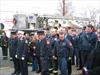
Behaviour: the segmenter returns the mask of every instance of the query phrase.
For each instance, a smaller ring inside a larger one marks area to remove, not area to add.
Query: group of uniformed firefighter
[[[24,75],[28,75],[28,64],[30,57],[32,61],[32,71],[36,71],[37,73],[41,73],[41,75],[51,75],[49,74],[58,75],[71,75],[72,71],[72,65],[76,64],[77,70],[83,69],[83,75],[99,75],[100,73],[100,28],[96,31],[95,31],[93,26],[91,25],[87,25],[87,26],[83,28],[81,33],[77,33],[77,30],[75,29],[72,30],[71,34],[68,33],[66,28],[64,27],[56,28],[58,27],[50,28],[52,29],[46,28],[41,31],[38,31],[32,35],[31,36],[26,33],[22,31],[13,31],[11,32],[11,36],[8,41],[8,45],[10,53],[10,57],[11,57],[14,64],[14,73],[11,74],[13,75],[20,75],[18,74]]]

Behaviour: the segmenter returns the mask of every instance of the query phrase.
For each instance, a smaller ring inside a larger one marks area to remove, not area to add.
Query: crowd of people
[[[81,32],[77,32],[77,29],[72,29],[70,34],[69,32],[68,34],[68,29],[64,27],[58,27],[60,28],[55,27],[48,29],[50,28],[44,28],[43,30],[35,32],[33,35],[30,35],[22,31],[12,31],[11,33],[11,37],[9,38],[6,37],[6,35],[1,36],[0,43],[1,48],[2,46],[3,55],[6,56],[7,56],[7,48],[9,48],[10,58],[12,59],[14,66],[14,73],[11,74],[14,75],[19,75],[21,72],[21,75],[28,75],[28,62],[30,58],[32,61],[32,69],[33,73],[35,70],[37,73],[41,73],[41,75],[50,75],[51,73],[54,75],[71,75],[72,71],[72,65],[75,65],[77,69],[78,70],[82,70],[83,74],[84,75],[99,75],[100,71],[100,28],[99,28],[95,30],[93,26],[90,24],[88,25],[84,27],[83,28]],[[5,56],[4,59],[7,59]]]

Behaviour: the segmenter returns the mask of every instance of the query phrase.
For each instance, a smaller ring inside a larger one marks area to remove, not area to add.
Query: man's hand
[[[23,57],[20,59],[25,60],[25,58]]]
[[[71,57],[67,58],[70,60],[71,60]]]
[[[17,58],[17,55],[15,55],[15,58]]]
[[[57,57],[53,56],[53,59],[56,60],[57,60]]]

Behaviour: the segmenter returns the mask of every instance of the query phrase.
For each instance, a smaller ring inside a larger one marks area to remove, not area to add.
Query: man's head
[[[93,32],[94,28],[92,25],[87,25],[85,31],[86,33],[90,33]]]
[[[65,33],[63,31],[59,31],[59,38],[60,40],[64,40],[65,36]]]
[[[18,33],[16,31],[12,31],[11,34],[11,38],[16,38],[17,37],[16,33]]]
[[[76,36],[77,34],[77,32],[74,28],[72,31],[72,36]]]
[[[50,30],[51,35],[53,36],[57,35],[57,29],[53,28]]]
[[[44,28],[43,30],[45,35],[47,35],[49,32],[49,28]]]
[[[18,38],[20,38],[24,36],[24,32],[22,31],[18,31],[17,34]]]
[[[45,34],[44,35],[44,31],[38,31],[37,33],[38,39],[43,39]]]

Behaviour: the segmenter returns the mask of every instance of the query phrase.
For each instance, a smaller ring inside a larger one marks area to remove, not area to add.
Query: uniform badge
[[[53,39],[56,41],[57,41],[57,38]]]
[[[36,49],[35,45],[34,47],[33,45],[33,49]]]
[[[67,44],[65,43],[61,44],[64,46]]]
[[[50,44],[50,42],[51,41],[47,40],[47,44]]]
[[[25,43],[27,44],[28,42],[26,39]]]

